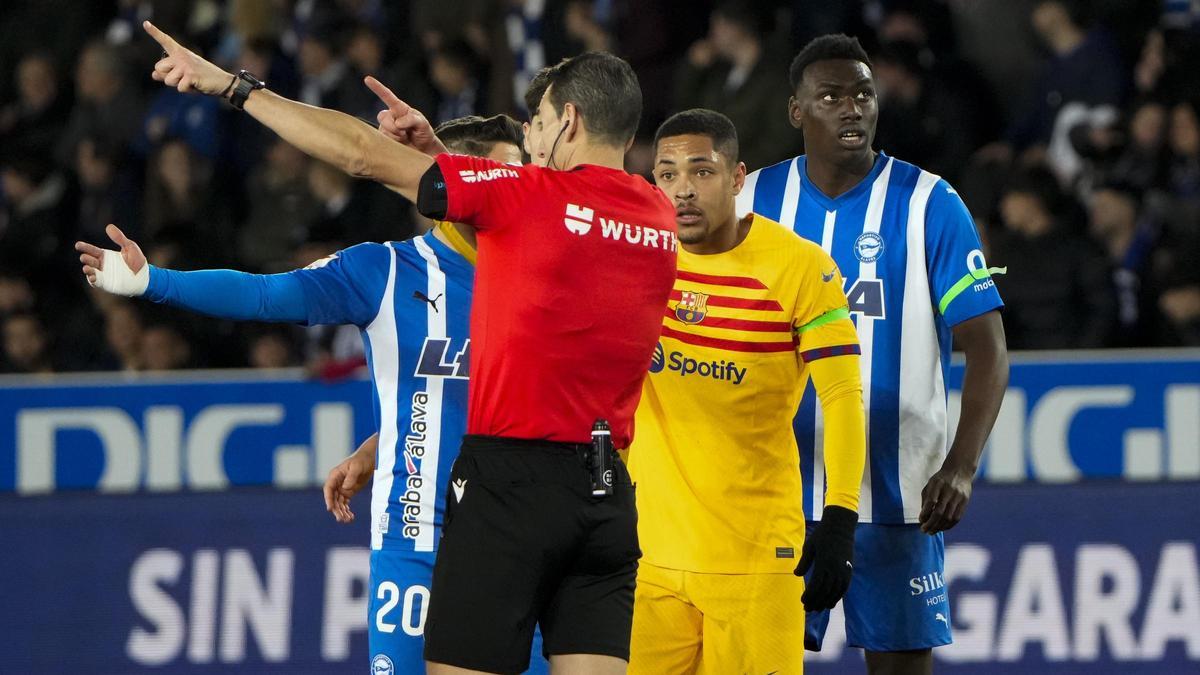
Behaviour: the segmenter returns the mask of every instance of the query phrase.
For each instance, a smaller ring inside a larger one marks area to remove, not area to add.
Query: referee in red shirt
[[[472,157],[441,155],[435,159],[393,141],[351,116],[281,98],[245,70],[233,76],[185,48],[146,21],[145,28],[164,50],[152,76],[170,87],[223,97],[299,148],[354,175],[382,182],[415,201],[425,215],[476,226],[479,250],[471,328],[469,432],[452,473],[442,541],[438,553],[425,632],[428,673],[519,672],[526,669],[534,624],[540,624],[553,669],[579,673],[624,673],[628,653],[638,548],[634,499],[628,474],[612,452],[596,453],[592,425],[603,418],[611,427],[611,447],[626,447],[632,434],[632,420],[676,273],[674,206],[656,187],[621,170],[641,113],[641,91],[631,67],[611,54],[589,52],[548,69],[548,85],[530,133],[534,154],[547,156],[549,167],[512,166]],[[390,106],[400,101],[370,77],[367,82]]]
[[[510,166],[475,157],[440,155],[421,181],[417,207],[428,217],[472,224],[477,228],[479,252],[472,316],[471,379],[468,433],[452,472],[444,530],[435,568],[426,631],[426,656],[433,674],[444,664],[491,672],[520,672],[526,668],[534,624],[539,622],[552,666],[576,672],[623,673],[628,653],[638,549],[634,496],[627,472],[615,456],[608,457],[615,474],[610,496],[594,496],[591,433],[597,418],[610,422],[613,445],[626,448],[632,433],[632,420],[674,278],[676,242],[673,206],[656,187],[620,168],[641,116],[641,94],[636,77],[626,62],[606,53],[589,53],[563,62],[548,71],[548,84],[530,133],[531,149],[545,151],[549,168]]]

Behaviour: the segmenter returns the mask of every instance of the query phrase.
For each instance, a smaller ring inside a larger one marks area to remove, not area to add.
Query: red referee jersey
[[[446,183],[447,220],[471,224],[477,228],[479,252],[471,318],[471,348],[468,433],[569,442],[589,442],[592,424],[600,416],[610,421],[615,447],[627,447],[632,436],[632,420],[661,327],[661,318],[675,279],[677,242],[673,206],[662,192],[642,179],[614,169],[587,164],[562,172],[530,165],[516,167],[481,158],[443,154],[436,159]]]

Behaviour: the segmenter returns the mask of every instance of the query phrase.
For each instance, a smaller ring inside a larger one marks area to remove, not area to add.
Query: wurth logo
[[[677,242],[675,232],[634,224],[629,224],[608,219],[601,217],[602,236],[629,244],[661,249],[674,252],[677,248]]]
[[[677,241],[674,232],[635,224],[628,224],[600,216],[601,236],[607,239],[623,242],[627,244],[661,249],[667,251],[676,251]],[[590,234],[597,217],[594,209],[575,204],[567,203],[565,211],[564,224],[568,231],[581,236]]]
[[[595,214],[593,209],[574,204],[568,203],[565,210],[564,224],[569,231],[575,234],[582,236],[588,234],[592,227]]]
[[[505,178],[519,178],[519,173],[513,169],[507,168],[494,168],[492,169],[476,171],[472,170],[460,170],[459,173],[463,182],[468,183],[485,182]]]

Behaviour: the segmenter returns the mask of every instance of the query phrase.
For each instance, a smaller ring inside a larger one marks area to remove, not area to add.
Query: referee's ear
[[[576,106],[569,101],[564,103],[562,113],[560,116],[561,126],[560,131],[565,136],[564,141],[572,141],[580,133],[581,121]]]

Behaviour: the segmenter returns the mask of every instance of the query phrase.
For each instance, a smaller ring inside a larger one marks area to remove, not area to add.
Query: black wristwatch
[[[245,70],[240,70],[235,77],[235,85],[229,100],[232,106],[239,110],[242,110],[245,102],[252,91],[264,88],[266,85]]]

